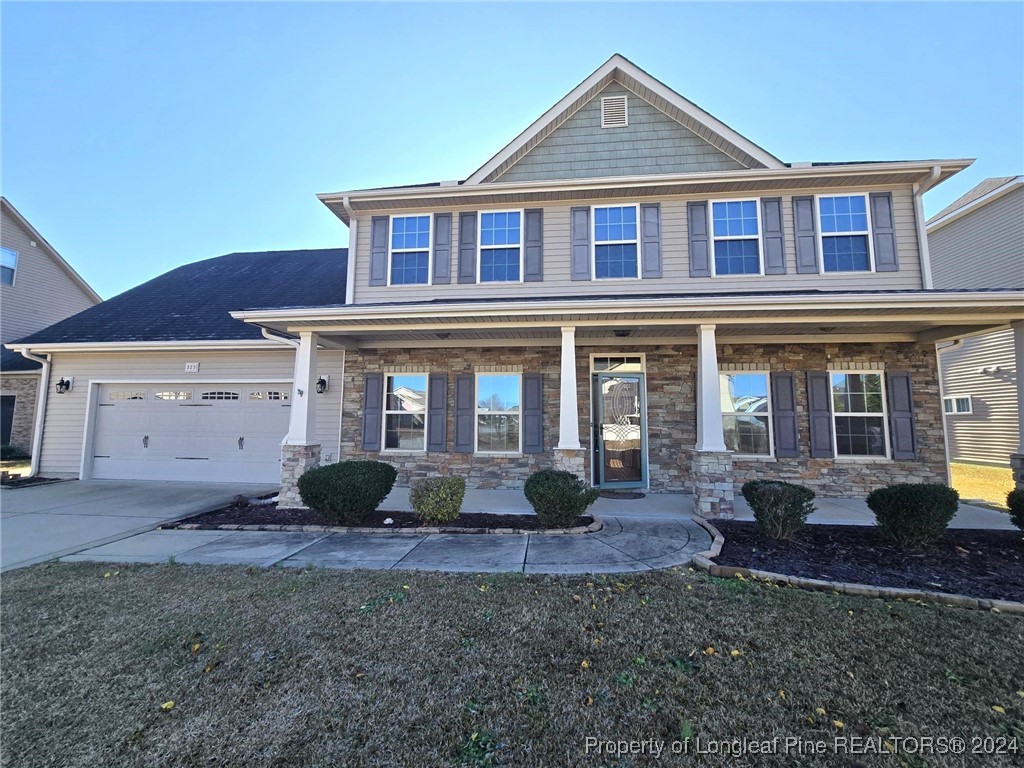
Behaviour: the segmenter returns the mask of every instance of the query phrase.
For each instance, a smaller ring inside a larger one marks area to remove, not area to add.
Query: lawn
[[[1006,468],[956,463],[950,463],[951,484],[959,493],[962,501],[979,500],[1006,510],[1006,496],[1014,487],[1011,470]]]
[[[172,565],[118,567],[82,563],[45,565],[4,574],[2,609],[2,763],[11,766],[449,766],[627,766],[680,764],[680,757],[614,757],[585,753],[586,739],[700,739],[688,742],[690,750],[724,739],[790,737],[826,743],[825,755],[704,756],[688,764],[742,766],[1020,766],[1020,757],[834,755],[833,737],[871,736],[895,746],[901,736],[1016,737],[1024,752],[1024,620],[996,613],[814,593],[680,571],[618,577],[542,577],[240,568]]]

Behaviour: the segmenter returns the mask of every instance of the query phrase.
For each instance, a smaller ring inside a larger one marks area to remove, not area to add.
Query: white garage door
[[[108,479],[136,479],[228,482],[277,483],[280,476],[280,445],[288,429],[290,384],[224,384],[198,385],[185,383],[169,385],[102,385],[99,389],[93,447],[93,477]]]

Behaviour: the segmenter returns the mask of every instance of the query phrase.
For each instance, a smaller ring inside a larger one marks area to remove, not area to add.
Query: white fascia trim
[[[21,352],[80,352],[123,351],[127,352],[160,351],[243,350],[254,350],[280,348],[280,342],[255,340],[250,342],[228,341],[191,341],[109,342],[53,343],[25,345],[21,344],[3,344],[5,348]]]
[[[975,210],[992,202],[1019,187],[1024,186],[1024,174],[1014,178],[982,196],[959,208],[946,214],[940,218],[934,218],[926,222],[927,231],[929,234]]]

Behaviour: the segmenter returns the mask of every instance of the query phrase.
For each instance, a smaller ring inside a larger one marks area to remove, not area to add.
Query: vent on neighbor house
[[[602,97],[601,104],[601,128],[609,128],[625,127],[628,125],[627,98],[626,94],[619,96],[614,96]]]

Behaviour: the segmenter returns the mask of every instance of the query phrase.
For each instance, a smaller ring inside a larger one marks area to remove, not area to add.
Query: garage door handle
[[[144,448],[148,448],[149,437],[148,435],[143,437],[143,446]]]
[[[239,437],[238,440],[238,448],[239,450],[243,450],[244,446],[244,437]]]

